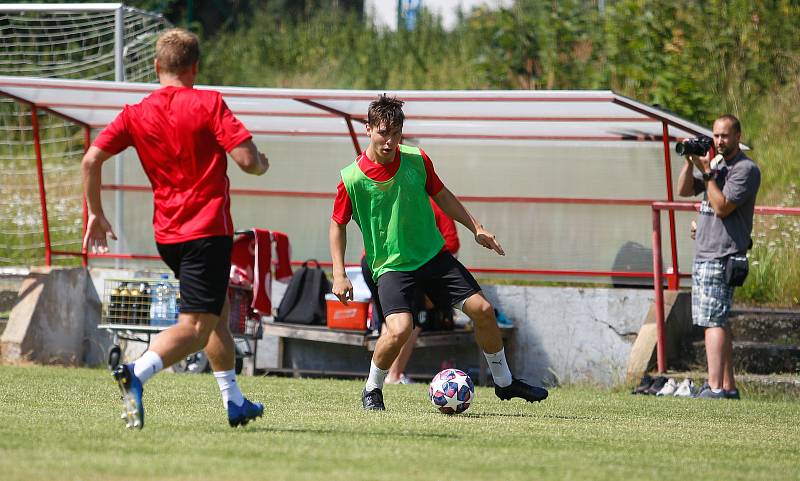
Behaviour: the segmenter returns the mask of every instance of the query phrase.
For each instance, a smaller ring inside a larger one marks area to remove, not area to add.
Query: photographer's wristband
[[[707,172],[703,172],[702,175],[703,181],[707,182],[714,179],[716,176],[716,171],[711,170],[713,171]]]

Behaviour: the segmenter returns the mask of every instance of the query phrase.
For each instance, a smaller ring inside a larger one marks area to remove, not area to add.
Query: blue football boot
[[[253,403],[245,398],[242,406],[235,405],[232,401],[228,401],[227,405],[228,419],[231,427],[243,426],[247,425],[249,421],[253,420],[257,417],[262,417],[264,409],[263,403]]]
[[[142,402],[143,387],[141,381],[134,375],[132,364],[124,364],[117,367],[112,374],[118,385],[122,394],[123,410],[121,418],[125,420],[127,429],[142,429],[144,424],[144,410]]]

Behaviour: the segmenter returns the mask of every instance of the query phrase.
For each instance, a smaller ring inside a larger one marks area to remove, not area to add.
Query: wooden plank
[[[264,330],[264,334],[279,337],[340,344],[359,346],[365,346],[366,333],[361,331],[347,331],[333,330],[329,329],[325,326],[315,326],[297,325],[271,322],[263,323]]]

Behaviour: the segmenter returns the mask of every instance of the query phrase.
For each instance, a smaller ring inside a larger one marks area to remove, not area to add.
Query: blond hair
[[[156,57],[158,61],[160,69],[164,72],[172,74],[180,74],[191,68],[195,64],[199,61],[200,53],[198,36],[182,28],[174,28],[166,31],[159,36],[156,45]]]

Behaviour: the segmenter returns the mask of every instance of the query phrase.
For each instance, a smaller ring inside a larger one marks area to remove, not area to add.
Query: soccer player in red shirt
[[[123,405],[127,427],[141,429],[144,424],[142,385],[157,372],[200,350],[205,350],[220,388],[231,427],[243,425],[263,414],[263,405],[244,398],[235,380],[235,344],[227,323],[229,307],[227,297],[233,230],[230,212],[229,180],[226,174],[228,152],[241,170],[254,175],[263,175],[269,167],[268,158],[257,150],[250,134],[229,109],[218,92],[194,89],[200,54],[198,37],[184,29],[171,29],[161,35],[156,44],[155,68],[161,86],[137,104],[128,106],[102,131],[84,156],[81,167],[89,214],[83,247],[97,253],[108,252],[107,238],[117,239],[104,213],[101,200],[101,176],[103,161],[131,146],[136,149],[143,168],[152,185],[154,201],[153,228],[159,254],[180,281],[181,307],[177,323],[155,337],[148,351],[133,363],[119,366],[113,373],[123,395]]]
[[[435,172],[431,161],[420,149],[400,144],[404,119],[401,100],[383,95],[369,105],[366,129],[370,142],[365,152],[342,171],[329,230],[329,240],[333,266],[333,292],[343,304],[353,299],[353,286],[345,274],[344,255],[346,243],[346,225],[352,217],[361,229],[368,263],[378,287],[378,296],[385,318],[385,329],[376,345],[362,398],[365,410],[385,410],[382,389],[390,367],[411,334],[414,326],[414,303],[420,290],[437,305],[448,305],[460,309],[474,321],[476,340],[485,356],[495,384],[495,394],[501,399],[521,398],[530,402],[544,400],[548,394],[547,390],[513,378],[506,360],[502,339],[491,303],[484,296],[478,283],[463,265],[444,249],[444,240],[436,227],[428,196],[449,216],[469,229],[477,243],[501,255],[505,253],[493,234],[484,227],[443,184]]]

